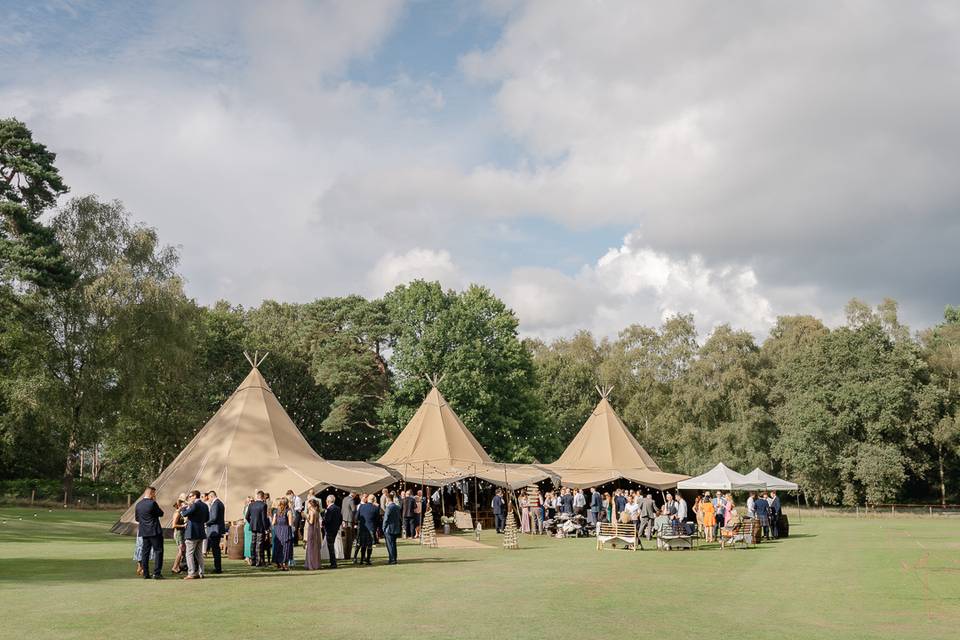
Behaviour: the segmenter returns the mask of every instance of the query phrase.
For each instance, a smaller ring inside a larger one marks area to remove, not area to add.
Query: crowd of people
[[[540,534],[546,532],[543,522],[583,515],[589,525],[607,522],[633,523],[637,526],[638,534],[650,539],[668,523],[675,531],[691,535],[696,534],[709,542],[718,540],[723,529],[729,529],[741,523],[744,516],[738,510],[731,493],[718,491],[697,496],[692,509],[681,494],[664,493],[664,502],[658,506],[652,493],[638,490],[617,489],[601,493],[597,488],[583,489],[562,488],[557,492],[541,493],[540,488],[530,487],[518,497],[521,530],[526,533]],[[748,498],[746,517],[758,521],[764,538],[777,538],[781,509],[780,501],[775,491],[761,493],[751,492]],[[497,490],[492,503],[497,531],[502,532],[506,516],[506,503],[501,491]]]
[[[243,557],[250,566],[288,571],[296,565],[295,548],[303,543],[303,569],[336,568],[338,559],[352,560],[357,565],[371,565],[372,549],[382,541],[387,551],[387,564],[397,564],[397,539],[420,539],[423,516],[427,513],[427,499],[422,491],[393,491],[385,489],[378,494],[347,493],[338,506],[335,494],[322,497],[309,493],[305,500],[291,490],[275,500],[264,490],[246,498],[241,519],[233,524],[224,520],[225,507],[215,491],[194,490],[180,495],[173,505],[171,524],[176,554],[170,569],[173,574],[185,573],[184,579],[202,579],[205,574],[205,557],[212,556],[214,574],[222,573],[222,556],[231,527],[243,527]],[[597,489],[564,488],[545,492],[530,486],[517,497],[522,532],[542,535],[547,532],[546,524],[558,519],[582,518],[591,526],[609,521],[636,525],[638,535],[650,539],[666,526],[689,535],[697,534],[708,542],[719,540],[746,517],[758,523],[764,538],[777,538],[782,505],[775,491],[748,494],[745,514],[741,514],[731,494],[718,491],[697,496],[691,509],[682,495],[663,494],[664,502],[658,505],[652,492],[622,489],[602,493]],[[138,575],[148,578],[163,578],[163,509],[155,502],[155,489],[149,486],[135,508],[138,536],[134,554]],[[491,502],[496,533],[504,533],[511,495],[497,488]]]
[[[326,561],[328,568],[336,568],[338,559],[351,559],[355,565],[372,565],[372,549],[382,541],[387,551],[387,564],[398,564],[397,540],[403,538],[419,538],[426,501],[422,491],[396,492],[384,489],[379,495],[348,493],[339,506],[335,495],[327,495],[324,500],[310,492],[305,500],[289,489],[281,498],[272,499],[269,493],[261,490],[246,498],[241,519],[234,523],[226,522],[224,505],[215,491],[193,491],[180,495],[172,506],[171,524],[176,555],[170,569],[173,574],[185,574],[184,579],[201,579],[205,577],[205,558],[212,556],[214,574],[222,573],[222,559],[231,527],[243,527],[243,559],[252,567],[272,567],[286,572],[296,565],[294,548],[303,543],[303,569],[316,571]],[[138,574],[148,579],[163,579],[164,538],[161,520],[166,513],[156,501],[156,488],[148,487],[134,509],[138,532],[134,555]]]

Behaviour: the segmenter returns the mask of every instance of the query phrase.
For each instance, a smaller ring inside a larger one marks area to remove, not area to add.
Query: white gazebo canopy
[[[768,487],[765,482],[749,478],[727,467],[724,463],[720,463],[702,475],[678,482],[677,489],[734,491],[741,490],[762,490]]]
[[[797,483],[782,479],[765,472],[757,467],[745,476],[752,480],[763,482],[768,490],[778,490],[793,491],[798,490],[799,487]]]

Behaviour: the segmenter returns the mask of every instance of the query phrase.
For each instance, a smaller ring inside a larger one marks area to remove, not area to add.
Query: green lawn
[[[750,627],[755,638],[957,638],[960,627],[960,519],[934,518],[863,519],[807,516],[793,527],[793,537],[745,551],[706,547],[694,552],[596,551],[592,540],[562,540],[522,537],[522,549],[438,550],[402,543],[399,567],[386,567],[383,548],[375,549],[374,567],[345,566],[335,571],[281,573],[251,569],[236,561],[226,561],[224,574],[201,581],[145,581],[136,577],[131,557],[134,540],[107,533],[116,513],[0,508],[0,601],[4,615],[0,638],[252,638],[258,628],[265,637],[392,638],[550,638],[572,633],[579,637],[698,637],[706,629],[714,638]],[[483,540],[497,546],[500,538],[487,532]],[[166,543],[167,565],[172,558],[172,543]],[[147,634],[145,620],[156,633]]]

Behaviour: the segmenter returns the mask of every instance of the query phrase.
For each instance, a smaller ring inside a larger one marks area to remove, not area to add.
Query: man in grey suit
[[[638,536],[645,535],[648,540],[652,538],[654,520],[657,516],[657,512],[656,505],[650,493],[648,493],[641,501],[640,505],[638,523]]]
[[[356,518],[356,501],[358,496],[349,491],[342,501],[341,507],[342,523],[341,535],[345,558],[350,560],[356,534],[355,526]]]

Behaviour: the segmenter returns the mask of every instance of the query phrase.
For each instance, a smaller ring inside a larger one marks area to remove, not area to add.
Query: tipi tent
[[[376,462],[401,474],[406,482],[434,486],[443,486],[468,477],[476,477],[501,486],[522,487],[551,477],[550,473],[532,465],[508,464],[494,462],[446,401],[437,387],[439,380],[429,377],[432,387],[417,411],[386,452]]]
[[[734,491],[739,490],[762,490],[766,488],[764,481],[754,480],[732,470],[722,463],[718,463],[715,467],[703,474],[678,483],[677,488],[682,489]]]
[[[558,474],[563,485],[576,488],[594,487],[623,478],[652,488],[663,489],[672,487],[689,476],[663,472],[628,429],[608,401],[608,397],[612,388],[602,390],[598,388],[601,398],[595,409],[557,461],[549,465],[542,465]]]
[[[776,490],[793,491],[798,490],[799,486],[797,483],[782,479],[767,473],[757,468],[745,475],[749,479],[764,483],[767,490]]]
[[[325,460],[313,450],[283,408],[258,369],[261,360],[251,360],[252,370],[217,412],[152,484],[157,490],[157,500],[165,513],[163,524],[167,527],[173,515],[171,506],[179,494],[195,489],[216,491],[225,506],[225,520],[232,521],[241,517],[245,497],[262,488],[273,496],[280,496],[290,489],[299,494],[332,486],[345,490],[371,492],[397,481],[388,470],[366,463],[338,463]],[[111,530],[116,533],[133,533],[136,529],[133,504]]]

